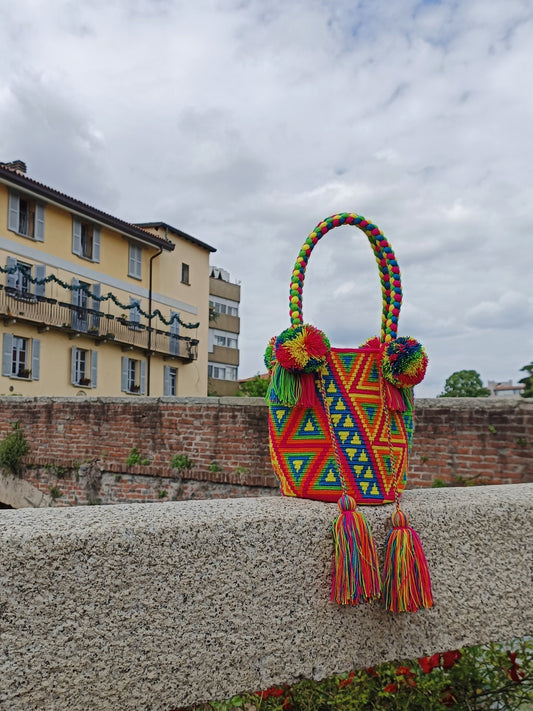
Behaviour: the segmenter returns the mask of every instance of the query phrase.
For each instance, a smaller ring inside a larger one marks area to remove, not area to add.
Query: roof
[[[184,232],[183,231],[164,222],[148,222],[144,223],[137,223],[137,226],[143,228],[157,228],[155,229],[163,228],[167,231],[172,231],[180,237],[194,244],[211,252],[216,252],[216,249],[208,244]]]
[[[136,239],[167,251],[173,251],[176,245],[170,240],[155,235],[145,230],[139,225],[134,225],[113,216],[28,177],[19,170],[10,169],[0,162],[0,183],[12,185],[50,202],[57,204],[69,210]],[[12,167],[18,167],[19,161],[12,163]]]

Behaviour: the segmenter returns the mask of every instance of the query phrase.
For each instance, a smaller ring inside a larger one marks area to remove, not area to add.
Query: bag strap
[[[290,307],[289,311],[292,327],[303,325],[302,302],[302,294],[306,269],[309,257],[315,246],[322,237],[333,228],[345,224],[356,226],[365,233],[373,249],[378,266],[381,283],[383,302],[381,333],[381,341],[385,343],[395,339],[397,335],[398,322],[402,299],[402,293],[400,271],[392,248],[377,226],[367,220],[363,217],[354,213],[340,213],[327,218],[318,224],[305,241],[295,263],[291,280],[289,300]]]

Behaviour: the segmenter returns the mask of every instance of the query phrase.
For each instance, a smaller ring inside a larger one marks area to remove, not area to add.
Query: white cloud
[[[533,18],[529,1],[509,0],[504,3],[469,2],[363,1],[200,0],[190,4],[165,0],[95,0],[91,2],[18,0],[0,8],[0,53],[5,79],[0,89],[1,159],[25,159],[31,176],[130,221],[164,220],[218,247],[214,260],[242,282],[242,376],[262,370],[262,354],[268,338],[288,325],[287,304],[289,273],[303,240],[320,219],[337,211],[356,211],[376,221],[390,239],[402,269],[406,298],[399,329],[426,343],[432,363],[422,394],[436,394],[452,370],[476,368],[485,380],[517,378],[520,366],[532,360],[533,342],[522,322],[532,316],[527,257],[532,240],[532,150],[533,95],[530,90]],[[379,322],[379,287],[373,260],[363,234],[345,227],[326,236],[313,255],[306,282],[304,312],[339,345],[356,345],[377,330]]]

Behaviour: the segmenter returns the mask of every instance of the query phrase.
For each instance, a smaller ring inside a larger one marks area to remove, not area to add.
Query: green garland
[[[178,313],[167,320],[158,308],[151,313],[147,313],[139,306],[135,304],[124,304],[111,292],[99,296],[92,293],[90,289],[83,285],[74,285],[64,282],[52,274],[42,279],[35,278],[26,272],[25,275],[28,281],[35,285],[41,285],[53,282],[66,289],[73,291],[82,291],[89,297],[99,302],[111,300],[117,306],[122,309],[127,310],[135,309],[139,313],[150,321],[154,318],[158,317],[165,325],[169,326],[176,321],[185,328],[190,329],[195,329],[199,327],[200,322],[194,323],[187,323],[183,322]],[[19,267],[4,267],[0,266],[0,272],[8,274],[12,274],[25,271]]]

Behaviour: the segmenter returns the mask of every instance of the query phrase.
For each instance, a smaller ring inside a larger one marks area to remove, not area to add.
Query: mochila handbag
[[[414,408],[413,387],[423,379],[427,365],[427,356],[423,347],[413,338],[396,336],[402,299],[400,270],[391,246],[377,226],[355,213],[339,213],[319,223],[304,242],[293,269],[289,297],[290,327],[269,341],[265,354],[265,363],[271,376],[267,398],[269,405],[269,438],[272,463],[283,495],[339,503],[340,514],[333,526],[335,553],[332,582],[332,599],[342,604],[358,604],[382,597],[387,609],[394,611],[412,611],[430,607],[433,603],[429,573],[420,540],[400,506],[400,498],[405,486],[413,432]],[[339,225],[354,225],[366,234],[378,265],[383,301],[381,337],[373,337],[357,348],[332,348],[325,333],[303,321],[302,296],[306,267],[314,247],[325,234]],[[368,524],[358,505],[395,503],[391,530],[388,534],[383,579],[380,575],[378,556]]]

